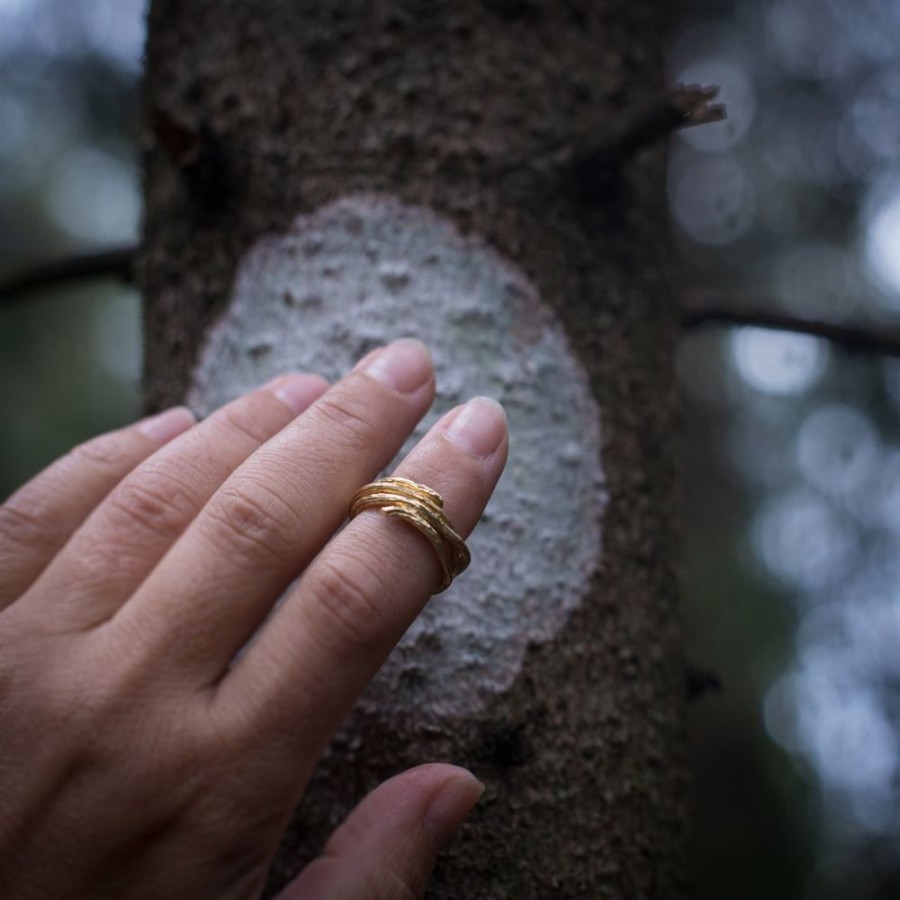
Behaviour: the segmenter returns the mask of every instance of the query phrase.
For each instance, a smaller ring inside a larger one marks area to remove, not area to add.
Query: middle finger
[[[200,674],[206,683],[220,677],[222,655],[235,654],[253,633],[280,594],[318,552],[346,516],[347,503],[356,489],[389,463],[431,403],[434,393],[434,375],[428,351],[419,341],[401,340],[364,358],[351,373],[321,397],[308,411],[250,457],[221,487],[163,561],[111,624],[140,636],[151,656]]]

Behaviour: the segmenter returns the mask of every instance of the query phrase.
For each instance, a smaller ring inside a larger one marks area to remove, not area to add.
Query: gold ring
[[[454,578],[467,568],[471,559],[470,553],[464,541],[450,524],[443,510],[443,499],[439,493],[417,482],[401,477],[387,477],[368,484],[359,489],[352,499],[350,507],[350,519],[367,509],[378,509],[385,515],[398,517],[414,526],[430,541],[437,555],[442,571],[442,581],[437,593],[447,590]]]

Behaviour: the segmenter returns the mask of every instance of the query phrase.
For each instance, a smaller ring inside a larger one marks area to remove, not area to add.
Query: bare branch
[[[0,282],[0,304],[7,305],[23,300],[35,292],[73,281],[103,278],[114,278],[130,283],[133,279],[134,260],[137,250],[137,246],[125,246],[98,252],[79,255],[27,268]]]
[[[809,335],[824,339],[848,352],[900,356],[900,330],[880,327],[854,326],[803,318],[774,310],[760,299],[731,294],[725,295],[704,291],[690,291],[682,296],[682,326],[686,331],[709,325],[752,326]]]
[[[623,119],[618,128],[604,140],[592,147],[574,155],[572,164],[578,168],[597,172],[610,171],[620,166],[642,149],[662,140],[675,130],[720,121],[727,117],[724,105],[710,103],[719,93],[719,86],[678,85]]]
[[[682,294],[681,324],[684,330],[689,331],[712,325],[737,326],[750,326],[810,335],[824,339],[850,353],[864,353],[900,357],[900,330],[880,327],[853,326],[803,318],[773,309],[772,301],[735,292],[716,292],[693,289]],[[71,257],[27,269],[0,283],[0,304],[7,305],[26,300],[37,292],[73,281],[112,278],[131,283],[137,246],[125,246],[96,253]]]

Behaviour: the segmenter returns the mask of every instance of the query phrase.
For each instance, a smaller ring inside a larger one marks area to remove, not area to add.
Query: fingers
[[[0,587],[0,610],[23,594],[87,517],[117,484],[136,466],[165,444],[195,424],[193,414],[185,407],[177,407],[128,427],[99,436],[78,446],[51,465],[9,498],[0,508],[0,570],[5,574]]]
[[[483,786],[466,770],[443,764],[433,764],[412,769],[387,781],[361,802],[331,838],[322,856],[308,866],[276,900],[408,900],[422,897],[438,851],[453,835],[483,793]]]
[[[288,758],[300,751],[315,757],[366,684],[438,586],[441,574],[435,551],[426,538],[408,524],[371,509],[352,520],[322,552],[222,682],[219,701],[222,709],[252,710],[261,727],[298,744],[283,749]],[[464,538],[473,529],[505,465],[507,453],[506,419],[501,407],[489,399],[477,398],[441,419],[397,469],[397,474],[428,485],[442,494],[448,519]],[[473,565],[489,563],[474,559]]]
[[[328,382],[316,375],[289,375],[274,379],[271,383],[224,406],[131,471],[104,500],[49,565],[22,604],[53,609],[54,627],[92,628],[111,617],[139,585],[235,468],[325,391]]]
[[[170,666],[185,666],[207,685],[219,679],[234,656],[270,610],[273,603],[345,519],[352,492],[388,464],[430,404],[434,394],[434,376],[429,353],[419,341],[401,340],[366,357],[353,371],[236,470],[215,495],[118,617],[116,626],[141,635],[146,647],[158,647]]]

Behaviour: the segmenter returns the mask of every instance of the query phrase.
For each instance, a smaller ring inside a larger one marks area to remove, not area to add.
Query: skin
[[[427,350],[405,339],[371,353],[334,387],[312,375],[285,375],[219,409],[199,424],[184,407],[91,440],[50,466],[0,507],[0,896],[14,900],[45,898],[256,898],[283,829],[333,731],[440,582],[439,566],[429,542],[408,525],[368,510],[341,529],[352,494],[387,465],[433,400],[434,376]],[[327,843],[323,852],[280,896],[287,900],[405,900],[421,896],[437,853],[476,803],[483,789],[471,773],[451,765],[430,763],[393,777],[364,799]],[[395,471],[441,491],[449,519],[464,537],[473,529],[501,473],[507,454],[506,419],[497,403],[479,397],[443,417]],[[301,573],[282,604],[267,620],[273,604]]]

